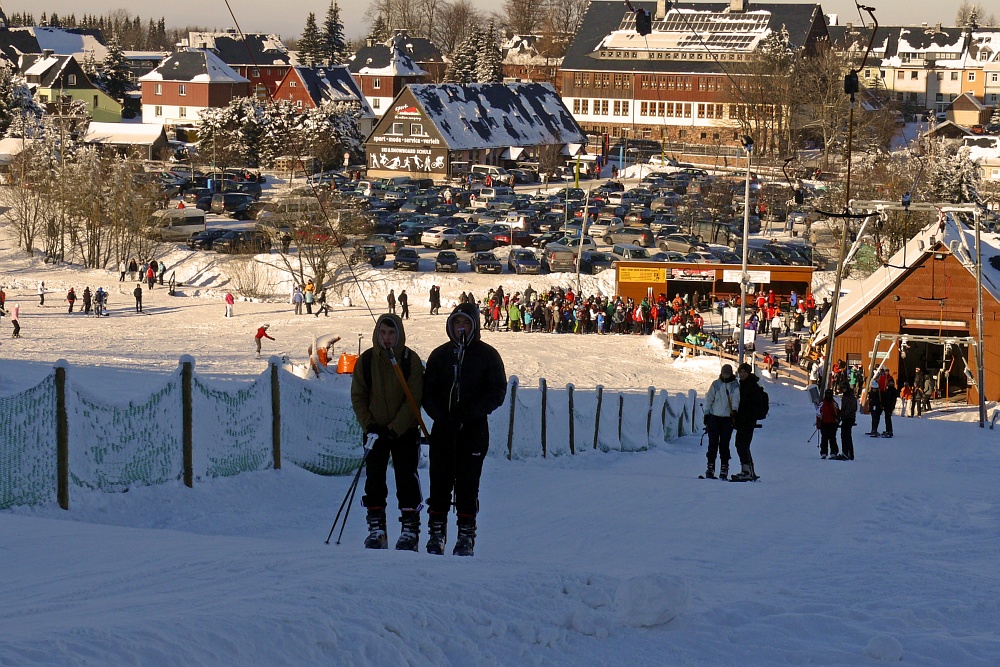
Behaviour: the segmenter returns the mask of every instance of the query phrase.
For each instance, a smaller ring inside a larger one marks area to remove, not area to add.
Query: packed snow
[[[321,477],[287,464],[283,468],[197,482],[190,490],[177,481],[108,494],[72,487],[70,511],[47,505],[0,511],[3,576],[0,580],[0,664],[19,665],[593,665],[747,665],[814,664],[996,665],[1000,649],[1000,582],[993,572],[1000,547],[1000,489],[996,486],[998,432],[977,427],[975,408],[938,402],[922,419],[896,417],[894,439],[866,438],[867,416],[855,427],[856,462],[820,460],[807,393],[780,380],[765,380],[772,411],[752,444],[759,483],[738,484],[696,478],[706,463],[700,435],[685,436],[638,453],[580,448],[576,456],[490,457],[484,469],[476,557],[432,556],[422,553],[365,551],[363,509],[355,502],[341,545],[323,543],[353,476]],[[506,291],[574,284],[574,277],[405,274],[371,268],[358,274],[362,284],[341,290],[355,305],[336,305],[329,319],[294,315],[286,299],[236,302],[236,317],[223,317],[229,258],[173,247],[163,257],[185,284],[173,298],[160,286],[146,294],[143,314],[133,312],[129,283],[117,283],[117,274],[44,263],[16,251],[9,229],[0,227],[0,283],[21,307],[22,339],[11,340],[7,317],[0,328],[0,396],[28,389],[64,357],[78,383],[105,397],[144,395],[190,353],[204,378],[248,381],[266,368],[253,352],[252,334],[263,321],[272,325],[264,354],[283,354],[302,364],[313,336],[340,334],[337,353],[368,344],[373,323],[360,295],[381,313],[389,288],[412,295],[406,340],[423,358],[444,339],[444,316],[430,316],[425,305],[430,284],[440,284],[445,301],[502,284]],[[704,394],[720,363],[703,357],[672,360],[662,337],[483,333],[524,386],[565,385]],[[111,286],[111,317],[97,319],[66,313],[65,290]],[[585,293],[614,289],[607,277],[584,278]],[[36,305],[39,280],[50,290],[44,308]],[[390,544],[399,530],[390,510]],[[276,293],[288,287],[275,277]]]

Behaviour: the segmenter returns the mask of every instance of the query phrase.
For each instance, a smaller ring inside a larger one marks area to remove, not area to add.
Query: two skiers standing
[[[740,403],[739,384],[730,364],[723,364],[719,378],[713,381],[706,395],[704,422],[709,441],[707,456],[708,460],[705,478],[715,478],[715,461],[717,455],[720,459],[721,465],[719,478],[728,479],[730,454],[730,442],[734,428],[735,416]]]

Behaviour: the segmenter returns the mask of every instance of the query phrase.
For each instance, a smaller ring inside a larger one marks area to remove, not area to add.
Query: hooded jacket
[[[751,374],[744,380],[740,379],[739,384],[740,403],[737,410],[736,423],[736,428],[754,428],[757,422],[756,417],[760,396],[759,377],[755,374]]]
[[[368,360],[371,364],[371,386],[361,366],[363,362],[359,359],[352,377],[351,399],[354,411],[360,425],[367,431],[373,426],[386,427],[398,436],[417,426],[417,418],[410,406],[404,390],[387,354],[378,341],[378,330],[383,322],[391,322],[395,327],[398,334],[393,353],[398,363],[404,363],[405,333],[402,320],[395,314],[383,314],[377,320],[372,336],[372,346]],[[424,370],[418,355],[410,349],[408,356],[410,366],[407,383],[414,400],[419,406],[424,390]]]
[[[706,395],[704,406],[705,414],[728,418],[738,410],[740,402],[739,385],[738,378],[734,375],[727,381],[720,377],[713,381]]]
[[[488,415],[502,405],[506,395],[507,379],[502,358],[494,348],[481,340],[479,311],[475,304],[465,303],[456,307],[449,317],[446,328],[450,340],[434,350],[428,359],[424,388],[423,407],[435,423],[436,429],[439,422],[462,423],[467,424],[478,421],[485,422]],[[461,371],[457,379],[455,371],[458,366],[458,357],[461,349],[460,342],[454,338],[452,322],[458,317],[467,317],[472,321],[473,328],[465,347],[461,362]]]

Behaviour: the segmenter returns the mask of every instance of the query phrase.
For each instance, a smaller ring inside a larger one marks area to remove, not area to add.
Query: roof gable
[[[317,68],[295,67],[294,70],[315,104],[319,105],[324,102],[343,102],[360,104],[365,115],[374,118],[374,113],[368,103],[346,65]]]
[[[21,54],[39,54],[46,50],[51,50],[54,54],[69,55],[84,58],[88,53],[92,53],[95,61],[100,62],[106,57],[107,51],[100,29],[34,27],[17,27],[0,29],[0,50],[11,62],[16,62]]]
[[[188,48],[172,54],[167,58],[154,70],[139,78],[140,81],[174,81],[200,83],[249,83],[248,79],[244,78],[231,68],[212,52],[200,49]]]

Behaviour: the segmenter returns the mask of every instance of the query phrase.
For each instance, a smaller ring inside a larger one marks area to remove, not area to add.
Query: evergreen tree
[[[475,80],[481,83],[496,83],[502,81],[503,77],[502,62],[502,55],[495,23],[491,21],[485,33],[482,34],[478,50],[478,61],[476,65]]]
[[[127,62],[122,49],[117,39],[112,38],[108,45],[108,53],[102,64],[102,71],[100,77],[100,87],[112,98],[124,105],[127,93],[132,89]]]
[[[937,201],[944,201],[954,203],[973,203],[979,201],[979,194],[981,174],[979,161],[970,158],[970,151],[968,147],[955,145],[951,142],[947,143],[943,140],[938,144],[938,149],[931,162],[928,184],[932,197]]]
[[[451,62],[446,73],[446,81],[452,83],[458,83],[462,84],[476,81],[480,45],[482,41],[482,34],[478,26],[474,26],[465,40],[459,44],[451,55]]]
[[[309,67],[315,67],[322,59],[322,45],[318,28],[317,26],[315,13],[310,12],[307,17],[306,24],[299,41],[299,58],[302,63]]]
[[[379,14],[376,18],[368,35],[367,38],[373,40],[377,43],[383,43],[389,38],[389,31],[387,22],[383,15]]]
[[[334,65],[345,64],[350,56],[344,34],[344,25],[340,15],[340,10],[337,0],[333,0],[330,5],[325,19],[323,39],[324,45],[324,59]]]
[[[16,137],[27,136],[26,132],[37,125],[44,112],[43,108],[34,98],[32,91],[28,88],[25,78],[11,65],[6,61],[0,61],[0,136],[11,136]]]

